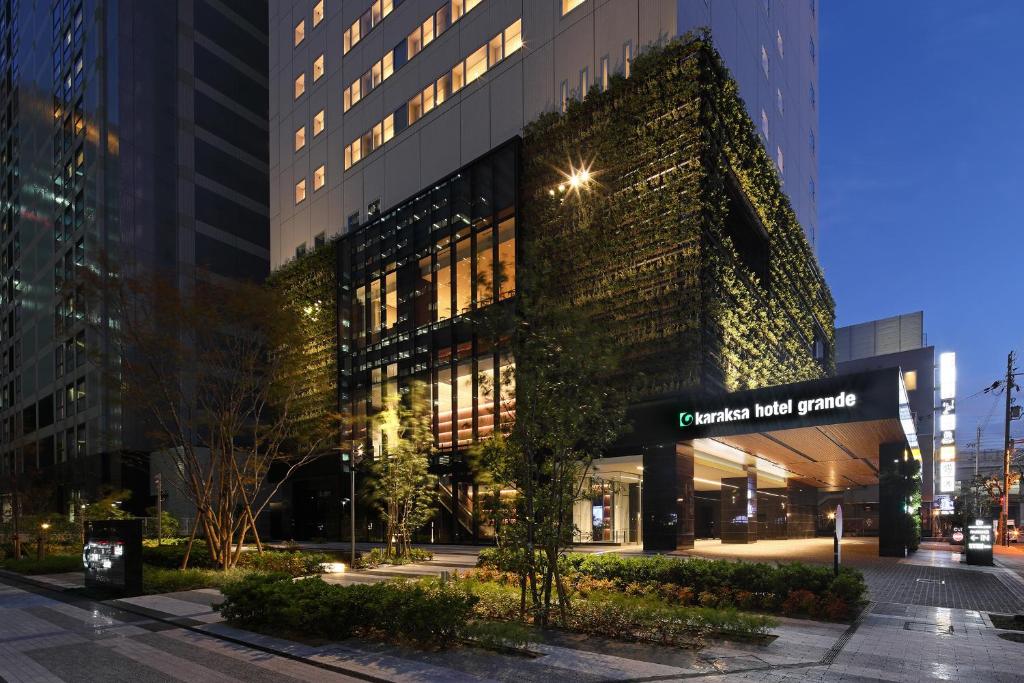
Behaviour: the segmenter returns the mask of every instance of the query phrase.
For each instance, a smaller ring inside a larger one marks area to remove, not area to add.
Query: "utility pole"
[[[162,478],[160,473],[156,473],[155,478],[156,495],[157,534],[158,546],[162,545]]]
[[[1010,471],[1011,448],[1010,443],[1010,425],[1012,417],[1012,394],[1014,387],[1014,363],[1015,355],[1013,351],[1008,354],[1007,365],[1007,373],[1004,387],[1005,391],[1005,418],[1003,472],[1003,499],[1000,514],[1000,534],[1001,544],[1005,546],[1009,545],[1007,524],[1009,505]]]
[[[981,438],[981,427],[979,424],[977,427],[975,446],[975,458],[974,475],[976,479],[978,477],[979,469],[980,446]]]

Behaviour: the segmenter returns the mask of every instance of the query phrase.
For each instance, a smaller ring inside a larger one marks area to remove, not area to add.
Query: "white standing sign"
[[[835,533],[837,538],[841,540],[843,536],[843,513],[841,505],[838,505],[836,509],[835,516]]]

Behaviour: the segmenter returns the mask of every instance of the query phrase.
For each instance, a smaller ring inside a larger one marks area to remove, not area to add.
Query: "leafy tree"
[[[337,448],[337,416],[307,409],[309,395],[325,393],[309,379],[309,328],[322,313],[318,306],[300,306],[272,288],[251,283],[226,281],[201,272],[188,282],[157,273],[127,276],[105,266],[102,274],[86,275],[92,321],[109,329],[112,350],[96,359],[121,402],[149,419],[149,443],[171,460],[176,477],[167,477],[195,507],[198,515],[181,565],[186,566],[197,531],[201,529],[212,560],[225,569],[236,565],[246,537],[255,537],[258,550],[262,551],[255,521],[282,485],[302,466]],[[276,471],[272,482],[267,477],[273,467]]]
[[[384,447],[371,464],[372,477],[369,482],[371,497],[378,508],[387,526],[387,541],[386,552],[388,556],[404,557],[410,555],[412,534],[432,517],[437,497],[437,478],[428,471],[430,457],[434,450],[432,423],[432,409],[426,384],[414,381],[402,397],[389,397],[386,409],[377,416],[378,425],[384,436]]]

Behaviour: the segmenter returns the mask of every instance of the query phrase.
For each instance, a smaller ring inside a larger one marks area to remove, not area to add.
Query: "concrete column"
[[[787,538],[793,539],[802,538],[814,538],[816,531],[816,522],[818,503],[818,491],[815,487],[804,484],[791,484],[786,488],[787,498]]]
[[[903,557],[907,555],[910,530],[908,526],[908,519],[904,509],[906,502],[900,496],[906,469],[903,463],[906,453],[905,443],[881,444],[879,450],[879,556]]]
[[[723,543],[751,543],[757,541],[757,497],[756,492],[757,484],[756,469],[748,468],[746,477],[722,478],[721,507],[721,538]]]
[[[694,543],[694,458],[692,442],[679,442],[673,447],[657,448],[643,453],[644,475],[642,497],[642,526],[644,551],[669,551],[680,549],[692,548]]]
[[[788,522],[787,513],[788,501],[787,490],[783,487],[773,489],[757,489],[758,539],[788,539]]]

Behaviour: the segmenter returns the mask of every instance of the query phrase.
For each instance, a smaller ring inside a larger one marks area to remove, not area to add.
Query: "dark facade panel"
[[[269,249],[269,217],[256,212],[233,201],[229,198],[199,185],[195,185],[195,215],[196,219],[263,248]]]
[[[261,118],[268,118],[269,96],[267,87],[257,82],[200,45],[194,45],[194,72],[197,79],[230,97],[240,105],[248,109]]]
[[[254,124],[202,93],[197,91],[194,95],[195,103],[195,124],[203,128],[257,159],[265,160],[269,158],[269,134],[265,128]]]

